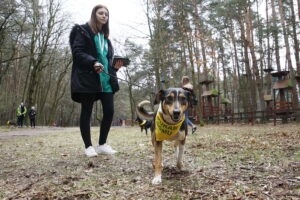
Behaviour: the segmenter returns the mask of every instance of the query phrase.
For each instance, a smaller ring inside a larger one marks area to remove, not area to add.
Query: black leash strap
[[[118,77],[110,74],[104,71],[101,71],[108,75],[112,77],[116,78],[122,81],[126,82],[131,85],[134,86],[141,88],[145,88],[145,86],[138,85],[130,82],[124,79]]]

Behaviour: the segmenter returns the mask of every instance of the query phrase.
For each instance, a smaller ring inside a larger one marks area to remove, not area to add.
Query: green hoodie
[[[104,70],[106,73],[103,72],[102,72],[99,74],[101,83],[103,90],[103,92],[112,92],[112,89],[110,83],[110,76],[107,74],[105,74],[108,73],[108,60],[106,56],[107,56],[108,48],[108,44],[107,39],[105,39],[103,34],[101,33],[97,33],[99,34],[95,35],[94,40],[96,45],[97,53],[97,58],[98,62],[102,64],[104,66]]]

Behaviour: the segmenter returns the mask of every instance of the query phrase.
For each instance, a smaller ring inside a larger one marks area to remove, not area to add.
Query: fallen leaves
[[[29,199],[155,199],[298,199],[300,191],[300,149],[299,145],[300,137],[299,126],[237,126],[220,125],[216,126],[207,126],[199,128],[199,134],[189,135],[186,143],[185,166],[185,171],[180,171],[173,167],[175,163],[173,154],[174,150],[172,146],[165,142],[163,156],[164,160],[163,181],[161,185],[154,186],[150,184],[154,172],[151,164],[153,153],[150,136],[142,135],[137,127],[128,127],[124,128],[114,127],[109,136],[110,144],[121,153],[114,156],[101,155],[91,159],[86,158],[83,153],[81,137],[79,133],[58,133],[47,135],[23,138],[8,142],[2,143],[0,156],[2,163],[0,174],[0,198]],[[98,128],[93,133],[93,141],[98,139]]]

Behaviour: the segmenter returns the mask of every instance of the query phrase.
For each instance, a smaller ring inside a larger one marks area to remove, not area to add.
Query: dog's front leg
[[[177,149],[178,147],[177,160],[177,168],[180,170],[182,170],[183,166],[183,160],[184,150],[185,140],[181,141],[180,141],[178,146]]]
[[[155,173],[154,177],[152,181],[152,184],[158,184],[162,182],[161,176],[162,172],[162,141],[155,141],[154,144],[154,148],[155,152],[154,157],[154,165]]]

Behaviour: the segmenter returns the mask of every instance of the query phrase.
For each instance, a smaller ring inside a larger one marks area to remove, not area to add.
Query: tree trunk
[[[196,111],[199,122],[204,120],[203,119],[203,118],[200,105],[201,106],[202,105],[201,100],[202,100],[201,96],[202,92],[202,88],[199,83],[200,81],[200,71],[201,63],[199,63],[200,59],[199,45],[199,41],[196,40],[200,38],[200,42],[204,36],[204,34],[201,34],[201,20],[200,16],[201,16],[198,12],[197,1],[195,0],[193,0],[194,7],[193,18],[195,26],[195,44],[194,49],[196,61],[197,69],[197,82],[194,78],[193,81],[194,87],[196,87],[195,94],[198,100],[198,104],[196,107]],[[202,44],[201,47],[202,48],[203,48]]]
[[[297,28],[295,16],[294,5],[293,0],[290,0],[291,12],[292,29],[292,35],[294,43],[294,52],[296,64],[297,67],[296,67],[298,74],[299,76],[300,74],[300,65],[299,50],[300,52],[299,48],[299,44],[297,36]]]
[[[237,92],[236,98],[236,102],[240,102],[241,98],[241,93],[237,91],[241,91],[241,83],[240,66],[238,56],[238,54],[236,42],[234,31],[234,26],[232,22],[233,21],[230,21],[229,32],[230,37],[233,45],[234,55],[233,57],[235,65],[234,66],[234,75],[235,75],[233,79],[234,79],[233,81],[238,84],[234,84],[235,91]],[[238,104],[237,107],[237,112],[240,112],[240,108]],[[233,109],[235,104],[233,103],[232,102]]]
[[[159,63],[157,55],[156,55],[154,51],[153,53],[154,57],[154,62],[153,60],[155,74],[156,80],[155,78],[156,83],[156,87],[158,90],[163,87],[161,85],[160,74],[159,67]],[[150,9],[149,0],[147,0],[146,5],[147,3],[147,13],[146,11],[147,20],[150,36],[150,40],[153,40],[154,39],[151,27],[151,19],[149,15],[150,15],[149,10]],[[153,52],[153,47],[152,50]]]
[[[272,33],[275,45],[275,54],[277,69],[277,71],[281,71],[280,57],[280,53],[278,52],[280,51],[279,47],[278,30],[277,23],[277,19],[276,15],[277,16],[275,8],[275,3],[274,1],[276,0],[271,0],[272,14],[272,26],[273,24]]]
[[[298,0],[298,16],[300,22],[300,0]]]
[[[245,33],[244,23],[241,19],[239,22],[241,30],[241,37],[243,45],[244,55],[245,70],[246,74],[245,73],[246,83],[245,81],[246,87],[243,92],[245,93],[245,105],[244,110],[249,111],[257,110],[256,109],[256,90],[255,83],[253,80],[252,73],[250,67],[250,63],[248,55],[248,42],[246,38]],[[249,90],[247,89],[250,88]]]
[[[271,69],[272,68],[271,63],[271,55],[270,38],[270,30],[269,13],[269,9],[268,0],[266,0],[266,24],[267,32],[266,30],[267,44],[267,69]],[[266,77],[266,94],[271,95],[271,88],[272,80],[271,73],[270,71]]]
[[[293,87],[292,91],[293,95],[293,102],[294,108],[299,108],[299,104],[298,95],[295,82],[295,77],[294,70],[292,64],[290,52],[290,47],[288,39],[288,36],[285,23],[284,12],[282,2],[282,0],[278,0],[279,9],[280,19],[281,25],[283,30],[284,38],[286,53],[286,57],[291,78],[292,84],[293,82]],[[297,121],[300,121],[300,118],[297,118]]]
[[[134,98],[132,94],[132,86],[129,82],[128,86],[129,94],[130,103],[131,117],[131,122],[132,120],[131,126],[135,126],[134,125],[135,118],[134,120],[135,114],[135,105]]]
[[[230,45],[230,50],[231,60],[233,65],[232,67],[232,71],[230,74],[228,71],[228,76],[229,74],[231,78],[230,81],[230,92],[231,96],[229,95],[231,102],[230,107],[231,107],[230,111],[233,113],[234,113],[234,109],[237,96],[238,86],[237,74],[236,69],[236,65],[235,60],[233,54],[234,56],[234,51],[232,47],[232,45]]]
[[[57,80],[55,81],[56,83],[56,85],[53,97],[52,98],[52,106],[51,106],[47,121],[48,121],[48,125],[52,125],[51,124],[55,119],[58,106],[61,100],[64,95],[68,84],[65,84],[63,81],[67,72],[71,65],[72,60],[65,60],[64,59],[65,63],[61,63],[65,66],[64,67],[58,76]],[[47,96],[48,96],[47,92],[46,95]]]
[[[254,40],[253,31],[252,20],[251,16],[252,12],[251,11],[251,7],[249,6],[246,13],[246,26],[247,32],[246,30],[247,36],[247,43],[250,50],[250,52],[252,59],[252,65],[253,71],[255,78],[255,82],[258,90],[259,98],[260,102],[259,100],[260,109],[261,111],[265,110],[264,96],[263,91],[263,83],[262,79],[260,75],[255,52]],[[256,101],[255,98],[254,101]]]
[[[221,65],[223,73],[223,90],[224,98],[227,98],[228,97],[228,93],[227,89],[228,91],[227,78],[227,74],[225,64],[224,58],[225,54],[223,43],[222,37],[223,37],[221,34],[221,38],[219,44]]]
[[[183,69],[184,74],[187,75],[188,73],[188,69],[187,64],[188,66],[187,62],[186,49],[184,41],[181,41],[181,49],[180,47],[181,52],[182,62],[181,62]]]

